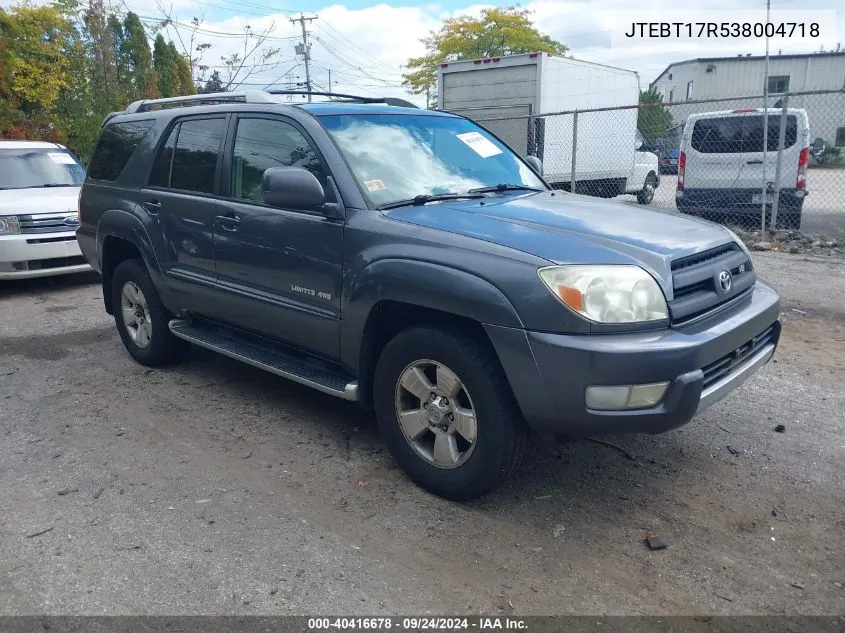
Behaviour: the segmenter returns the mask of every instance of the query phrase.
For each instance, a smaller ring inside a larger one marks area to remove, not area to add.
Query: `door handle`
[[[748,160],[746,164],[752,165],[763,164],[763,162],[764,161],[755,159],[756,160]]]
[[[150,200],[143,203],[144,208],[151,214],[156,215],[160,210],[162,205],[160,201],[156,200]]]
[[[232,232],[237,231],[240,221],[240,219],[236,216],[224,215],[226,216],[216,216],[215,220],[221,227],[224,230]]]

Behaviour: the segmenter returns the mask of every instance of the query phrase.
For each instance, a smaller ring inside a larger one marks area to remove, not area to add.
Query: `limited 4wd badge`
[[[315,289],[305,288],[291,283],[291,291],[311,296],[315,296],[322,299],[331,301],[332,295],[329,293],[313,290]]]

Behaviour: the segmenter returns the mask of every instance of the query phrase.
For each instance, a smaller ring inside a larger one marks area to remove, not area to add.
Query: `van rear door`
[[[764,169],[763,134],[764,115],[760,110],[744,111],[715,117],[702,117],[695,121],[687,148],[685,186],[691,189],[760,190],[764,178],[774,186],[780,126],[781,110],[769,111],[766,164]],[[803,123],[794,111],[788,110],[780,187],[784,189],[795,189],[799,157],[803,144],[798,141],[806,135]]]

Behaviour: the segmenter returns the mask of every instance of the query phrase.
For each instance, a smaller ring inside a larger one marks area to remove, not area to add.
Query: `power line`
[[[373,61],[385,68],[389,68],[392,72],[396,70],[396,68],[389,64],[384,62],[374,55],[365,51],[351,40],[335,28],[329,23],[323,19],[322,25],[316,25],[321,29],[323,25],[326,27],[335,35],[333,36],[345,42],[351,47],[360,51],[360,55],[363,60],[372,62]]]
[[[324,40],[318,36],[314,36],[315,39],[320,42],[323,47],[334,57],[343,64],[351,69],[359,71],[362,76],[374,81],[381,81],[383,80],[370,74],[360,66],[356,66],[354,65],[344,58],[343,54],[338,51]]]

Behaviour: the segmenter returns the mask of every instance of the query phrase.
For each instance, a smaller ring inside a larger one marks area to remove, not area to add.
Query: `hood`
[[[460,234],[505,246],[545,259],[552,263],[619,264],[638,264],[650,271],[664,287],[671,287],[670,264],[672,260],[706,250],[733,241],[732,235],[725,228],[713,223],[668,212],[652,211],[636,206],[558,191],[524,195],[505,195],[480,201],[461,201],[400,208],[387,212],[387,216],[401,221]]]
[[[60,187],[0,190],[0,216],[7,215],[24,215],[36,213],[53,213],[76,212],[78,208],[79,186]]]

